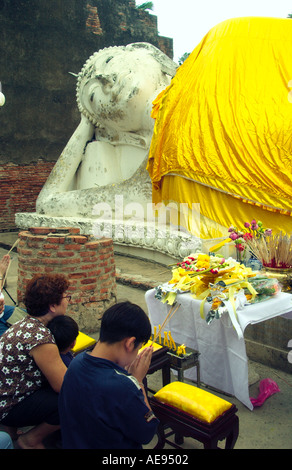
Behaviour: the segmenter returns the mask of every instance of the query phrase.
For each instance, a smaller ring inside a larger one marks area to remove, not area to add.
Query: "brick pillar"
[[[19,233],[18,254],[18,288],[17,295],[19,306],[23,305],[23,299],[27,283],[35,274],[61,273],[67,276],[70,282],[69,293],[73,296],[66,312],[75,319],[81,331],[88,333],[96,332],[100,326],[100,322],[103,312],[111,305],[116,302],[116,288],[115,265],[112,239],[95,239],[90,236],[81,235],[78,228],[66,228],[35,227]]]

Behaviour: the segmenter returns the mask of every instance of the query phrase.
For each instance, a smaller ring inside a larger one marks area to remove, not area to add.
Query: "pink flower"
[[[238,238],[238,234],[234,232],[231,232],[229,236],[229,238],[233,239],[231,240],[236,240]]]
[[[264,233],[265,235],[270,236],[271,236],[272,232],[272,229],[266,229]]]
[[[253,238],[253,235],[250,233],[245,233],[244,232],[243,237],[245,241],[249,240]]]
[[[244,227],[249,228],[250,227],[250,223],[246,222],[244,223]]]
[[[231,225],[228,230],[228,232],[233,232],[234,231],[234,227]]]

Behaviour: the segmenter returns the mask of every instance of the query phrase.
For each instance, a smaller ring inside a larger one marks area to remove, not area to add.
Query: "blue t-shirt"
[[[6,322],[11,316],[15,309],[15,307],[13,306],[9,306],[5,305],[4,307],[4,311],[1,317],[0,318],[0,337],[9,327]]]
[[[129,375],[125,369],[110,361],[92,356],[86,352],[77,355],[66,372],[59,398],[59,409],[62,439],[62,445],[64,449],[137,449],[142,448],[142,444],[146,444],[151,441],[156,431],[158,421],[149,410],[144,401],[143,393],[135,378]]]

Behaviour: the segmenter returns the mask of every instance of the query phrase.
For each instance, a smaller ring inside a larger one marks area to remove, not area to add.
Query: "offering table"
[[[222,315],[219,320],[215,319],[209,324],[200,315],[200,307],[201,301],[194,299],[189,293],[177,294],[177,302],[181,306],[165,326],[165,331],[170,331],[176,344],[183,344],[200,352],[200,366],[201,382],[236,397],[240,401],[252,411],[253,407],[249,397],[248,378],[248,362],[244,337],[239,337],[227,313]],[[261,322],[280,315],[292,319],[292,295],[287,293],[281,293],[262,302],[249,305],[236,312],[239,325],[243,333],[247,325]],[[150,289],[145,295],[150,320],[153,327],[162,324],[171,306],[155,298],[155,289]],[[196,380],[196,371],[194,367],[185,372],[187,379]],[[211,306],[206,303],[204,307],[205,314]]]

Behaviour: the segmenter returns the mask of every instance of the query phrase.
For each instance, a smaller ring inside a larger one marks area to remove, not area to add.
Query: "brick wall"
[[[8,163],[0,165],[0,231],[10,231],[16,228],[15,223],[15,212],[35,212],[35,203],[38,195],[49,175],[54,165],[54,162],[47,162],[39,160],[35,163],[20,165],[12,163]]]
[[[18,280],[17,297],[18,303],[22,305],[27,282],[36,274],[61,273],[67,276],[70,283],[69,292],[72,296],[66,313],[74,318],[82,331],[89,333],[96,332],[100,326],[100,322],[103,312],[116,301],[116,288],[115,265],[112,239],[94,239],[90,236],[80,234],[79,228],[62,228],[36,227],[19,233],[18,254]]]

